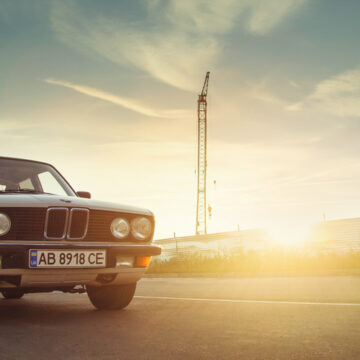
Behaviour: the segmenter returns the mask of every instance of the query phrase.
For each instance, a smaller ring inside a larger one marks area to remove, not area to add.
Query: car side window
[[[63,195],[67,196],[65,191],[54,177],[50,172],[44,172],[39,174],[38,173],[38,177],[43,190],[46,193],[54,194],[59,195]]]
[[[33,184],[31,179],[29,178],[24,180],[20,182],[19,181],[19,185],[20,189],[24,189],[35,190],[35,188]]]

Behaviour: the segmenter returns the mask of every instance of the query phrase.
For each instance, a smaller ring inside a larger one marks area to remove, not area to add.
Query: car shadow
[[[67,295],[61,294],[58,298],[54,294],[38,296],[40,295],[27,294],[21,299],[12,300],[6,299],[0,299],[0,327],[7,326],[16,322],[38,324],[38,325],[45,324],[50,325],[56,323],[75,323],[79,324],[83,323],[89,326],[97,326],[101,322],[107,322],[112,319],[127,321],[131,321],[138,316],[132,309],[132,303],[126,309],[109,311],[100,311],[94,308],[86,296],[80,295]]]

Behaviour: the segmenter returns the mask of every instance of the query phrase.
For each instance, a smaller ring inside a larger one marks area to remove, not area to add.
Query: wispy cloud
[[[180,109],[178,110],[168,110],[154,109],[146,106],[140,103],[134,99],[113,94],[102,90],[87,86],[76,84],[66,81],[48,78],[48,79],[43,80],[50,84],[56,85],[68,88],[88,96],[103,100],[136,112],[146,116],[152,117],[163,118],[179,118],[189,116],[190,111]]]
[[[177,27],[157,19],[155,24],[140,25],[110,17],[101,17],[96,15],[92,18],[83,15],[74,2],[67,1],[65,2],[56,2],[53,7],[52,18],[52,24],[53,28],[61,40],[77,49],[90,49],[105,58],[117,64],[140,70],[165,83],[186,90],[193,90],[197,89],[205,71],[215,62],[220,48],[213,37],[204,37],[180,31]],[[161,17],[162,12],[155,16]],[[144,24],[148,20],[144,19]]]
[[[156,7],[156,11],[162,10],[174,25],[175,23],[177,27],[190,31],[194,31],[209,34],[223,33],[231,30],[234,26],[239,25],[239,16],[245,14],[245,29],[249,32],[256,35],[264,35],[272,30],[286,18],[309,2],[309,0],[280,0],[276,1],[260,0],[197,0],[199,1],[187,0],[180,1],[174,0],[165,1],[166,6],[164,8],[164,3],[159,1],[148,1],[151,11]]]
[[[331,77],[320,82],[316,85],[312,93],[302,101],[291,105],[287,107],[288,110],[297,111],[308,109],[313,109],[341,117],[356,117],[360,116],[360,68],[356,68]]]
[[[286,0],[270,1],[266,0],[254,1],[249,0],[248,4],[250,11],[250,16],[248,22],[248,28],[251,33],[259,35],[263,35],[269,32],[279,24],[290,15],[297,11],[307,3],[310,1],[308,0]]]
[[[284,100],[278,97],[277,97],[267,89],[266,79],[265,79],[260,82],[256,84],[255,84],[249,88],[249,94],[251,98],[258,100],[265,103],[278,105],[282,107],[286,106],[287,104]]]
[[[311,0],[280,0],[272,3],[267,0],[185,0],[181,1],[171,0],[160,1],[154,0],[146,0],[147,17],[143,18],[141,22],[137,22],[96,15],[90,16],[82,11],[73,0],[54,2],[51,19],[53,28],[61,40],[76,48],[86,48],[94,51],[112,62],[137,68],[149,74],[153,77],[167,84],[186,90],[197,90],[204,72],[215,65],[221,54],[221,47],[218,35],[229,31],[239,24],[240,15],[246,19],[244,26],[246,31],[256,35],[264,35],[273,29],[286,18]]]

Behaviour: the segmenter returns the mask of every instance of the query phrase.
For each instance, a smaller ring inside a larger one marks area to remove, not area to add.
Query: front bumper
[[[98,243],[66,242],[46,242],[42,241],[36,242],[7,241],[5,242],[0,242],[0,255],[2,259],[0,271],[0,288],[19,286],[21,287],[62,286],[70,286],[81,284],[102,285],[99,281],[99,276],[110,274],[114,275],[114,279],[110,284],[120,284],[136,282],[141,278],[146,268],[119,265],[118,259],[123,256],[135,258],[137,256],[153,256],[161,254],[161,247],[150,244],[127,244],[96,242]],[[105,268],[75,269],[29,269],[28,262],[28,251],[32,249],[76,250],[95,249],[105,249],[107,252],[107,263]]]

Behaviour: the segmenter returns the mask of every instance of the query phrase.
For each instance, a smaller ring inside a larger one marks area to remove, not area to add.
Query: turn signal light
[[[148,267],[150,263],[151,259],[151,256],[137,256],[135,259],[134,266],[137,267]]]

